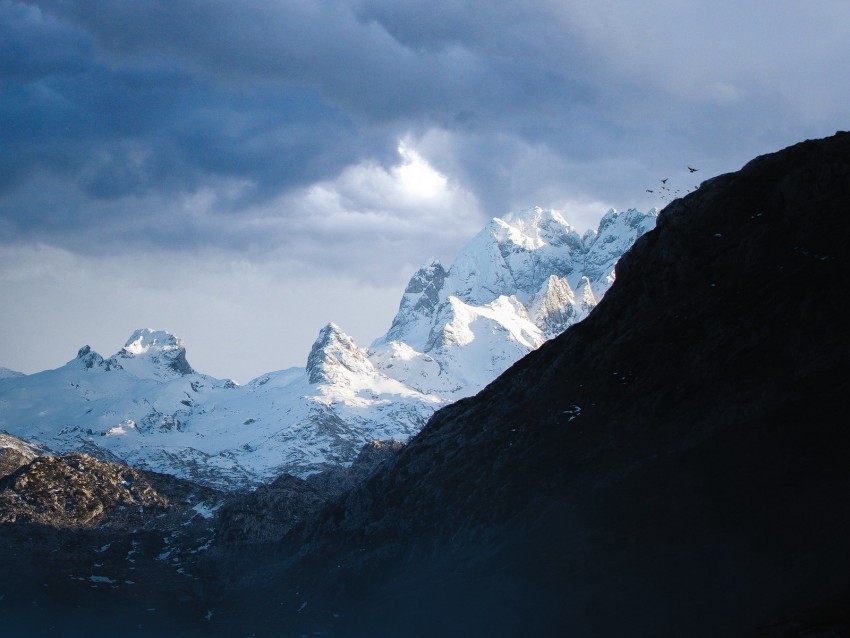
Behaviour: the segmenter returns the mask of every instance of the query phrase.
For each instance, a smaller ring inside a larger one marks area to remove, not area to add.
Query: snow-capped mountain
[[[0,428],[34,444],[58,451],[77,450],[220,487],[235,487],[267,480],[283,472],[304,476],[330,466],[349,464],[368,440],[391,438],[405,440],[417,432],[437,408],[461,397],[474,394],[520,358],[589,313],[613,280],[615,260],[642,234],[654,226],[655,212],[608,212],[597,230],[580,237],[559,213],[535,208],[490,222],[447,269],[432,259],[411,278],[388,333],[365,350],[333,323],[321,329],[304,366],[265,374],[243,386],[199,373],[187,362],[185,343],[165,331],[136,330],[118,352],[107,359],[84,345],[73,360],[60,368],[30,375],[0,374]]]
[[[59,452],[73,449],[225,488],[266,480],[284,471],[302,475],[352,461],[364,443],[376,438],[407,438],[419,430],[441,400],[425,396],[378,372],[348,336],[332,325],[323,329],[308,358],[308,366],[266,374],[244,386],[195,372],[187,362],[183,342],[169,333],[137,330],[118,353],[106,359],[86,346],[64,367],[31,375],[4,379],[0,388],[0,428]]]
[[[580,236],[557,211],[532,208],[490,222],[463,250],[448,270],[436,260],[429,261],[412,276],[388,333],[371,344],[370,358],[378,370],[418,390],[452,400],[476,393],[521,357],[586,316],[613,282],[616,261],[640,236],[655,226],[656,210],[645,213],[632,209],[621,213],[611,210],[603,217],[597,231]]]

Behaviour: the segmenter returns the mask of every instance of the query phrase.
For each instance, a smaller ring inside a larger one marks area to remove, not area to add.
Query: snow
[[[196,372],[187,362],[184,342],[166,331],[146,329],[135,330],[122,349],[107,359],[85,346],[63,367],[30,375],[0,375],[0,430],[56,451],[77,450],[229,489],[257,484],[286,472],[302,477],[330,466],[351,463],[363,444],[375,439],[395,438],[404,441],[417,433],[437,408],[478,391],[523,356],[588,314],[613,281],[615,261],[640,235],[654,226],[656,213],[608,211],[596,231],[579,236],[558,212],[534,208],[493,220],[468,243],[448,269],[432,258],[411,277],[389,331],[368,349],[359,347],[338,325],[328,324],[320,331],[304,367],[270,372],[242,386]],[[211,516],[215,508],[201,504],[195,507],[200,516]]]
[[[580,237],[559,212],[531,208],[492,220],[462,251],[448,270],[432,261],[424,266],[411,279],[389,332],[373,343],[368,356],[378,370],[426,394],[439,396],[448,401],[474,394],[521,357],[588,315],[613,282],[616,262],[638,237],[654,227],[657,213],[654,209],[645,214],[633,209],[623,212],[608,210],[597,230]]]
[[[211,519],[214,517],[215,513],[221,506],[224,502],[220,502],[213,505],[212,506],[206,503],[198,503],[194,505],[192,509],[200,516],[205,519]]]
[[[93,575],[88,578],[88,580],[93,583],[98,583],[113,584],[116,582],[108,577],[102,576]]]
[[[155,331],[147,328],[137,330],[133,333],[124,346],[124,351],[130,354],[137,356],[145,354],[152,350],[157,351],[166,352],[185,348],[183,341],[164,331]]]
[[[118,424],[118,425],[108,429],[104,433],[105,436],[125,436],[130,433],[137,433],[138,431],[135,422],[131,419],[125,419]]]

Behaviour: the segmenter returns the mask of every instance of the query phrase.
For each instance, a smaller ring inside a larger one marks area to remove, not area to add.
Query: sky
[[[660,180],[684,192],[708,177],[738,169],[751,158],[809,138],[823,137],[850,127],[850,46],[850,4],[844,0],[700,0],[239,0],[0,0],[0,366],[28,373],[62,366],[85,344],[107,357],[119,350],[137,327],[166,330],[185,340],[188,360],[197,371],[243,383],[265,372],[302,365],[322,326],[335,321],[363,347],[388,330],[409,276],[432,256],[447,263],[490,218],[535,205],[559,210],[579,232],[594,227],[608,209],[664,207]]]

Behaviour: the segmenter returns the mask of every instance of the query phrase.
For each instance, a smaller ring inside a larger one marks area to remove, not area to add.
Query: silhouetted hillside
[[[848,327],[848,246],[850,242],[850,134],[843,133],[755,159],[738,172],[714,178],[661,213],[656,230],[644,236],[620,262],[616,283],[590,317],[519,362],[477,396],[439,411],[420,435],[365,483],[280,547],[275,558],[246,569],[239,595],[220,600],[219,626],[260,634],[275,626],[310,634],[366,636],[665,635],[794,635],[824,627],[845,636],[850,588],[850,469],[845,400],[850,394]]]

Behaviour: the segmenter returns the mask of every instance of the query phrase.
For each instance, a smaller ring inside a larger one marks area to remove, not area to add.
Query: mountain
[[[850,437],[846,426],[846,398],[850,393],[850,343],[845,334],[850,318],[848,241],[850,237],[850,132],[754,159],[738,172],[711,179],[661,212],[656,229],[644,235],[618,263],[616,282],[586,319],[529,354],[478,394],[441,409],[409,444],[364,482],[256,559],[244,555],[239,584],[217,600],[215,629],[223,635],[271,633],[342,636],[556,636],[850,636],[850,517],[848,513]]]
[[[588,317],[524,357],[477,394],[440,409],[410,442],[367,445],[353,465],[304,478],[284,476],[251,492],[203,493],[189,482],[144,472],[128,481],[119,465],[70,453],[46,463],[44,451],[8,435],[0,436],[0,449],[11,449],[0,496],[36,513],[64,499],[66,507],[51,510],[60,519],[94,495],[107,505],[104,518],[66,527],[28,523],[0,524],[0,622],[5,636],[336,636],[747,636],[765,638],[850,635],[849,466],[845,402],[850,390],[848,324],[850,133],[840,133],[755,159],[738,172],[714,178],[661,212],[656,225],[618,262],[616,282]],[[328,325],[310,358],[318,384],[334,374],[353,383],[367,369],[363,352]],[[156,499],[128,513],[119,500],[137,480],[169,501],[170,516]],[[62,490],[65,474],[78,489]]]
[[[195,372],[187,362],[184,342],[165,332],[137,330],[119,352],[107,359],[84,346],[73,360],[59,369],[3,380],[0,390],[0,427],[28,441],[58,452],[73,450],[226,489],[259,483],[287,471],[302,475],[353,461],[363,444],[374,439],[406,438],[418,431],[441,401],[414,391],[376,371],[360,349],[334,325],[323,328],[308,358],[307,368],[268,373],[242,387]]]
[[[461,252],[449,269],[432,259],[412,276],[389,331],[371,345],[369,357],[379,370],[419,391],[452,400],[474,394],[520,358],[586,316],[613,282],[616,262],[637,238],[655,226],[656,210],[644,213],[633,209],[622,213],[611,210],[602,218],[597,231],[580,236],[557,211],[533,208],[492,220]]]
[[[286,472],[302,478],[330,467],[352,464],[363,445],[375,439],[406,439],[417,433],[437,408],[461,397],[474,394],[517,360],[586,315],[613,281],[616,260],[639,236],[655,225],[655,211],[607,212],[597,230],[580,237],[559,213],[535,208],[491,221],[466,247],[448,269],[433,260],[412,277],[388,333],[367,350],[360,347],[334,323],[322,328],[308,356],[305,367],[267,373],[243,386],[196,372],[188,362],[184,341],[165,331],[136,330],[117,353],[106,358],[85,345],[66,366],[30,375],[8,374],[0,378],[0,429],[58,452],[77,451],[225,489],[256,485]]]

